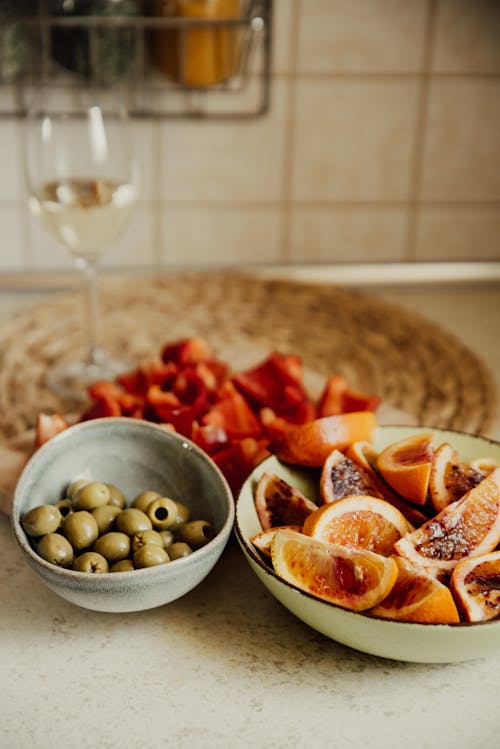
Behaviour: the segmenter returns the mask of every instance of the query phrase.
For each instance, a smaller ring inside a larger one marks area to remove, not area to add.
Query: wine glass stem
[[[77,266],[81,273],[84,299],[84,306],[86,326],[86,332],[88,349],[86,358],[88,364],[97,364],[99,356],[98,329],[99,307],[97,288],[97,271],[96,262],[83,257],[78,257],[76,261]]]

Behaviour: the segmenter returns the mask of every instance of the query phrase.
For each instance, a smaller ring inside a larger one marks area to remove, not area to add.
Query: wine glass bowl
[[[73,256],[83,282],[85,304],[82,319],[86,329],[87,343],[86,355],[78,361],[57,363],[47,371],[46,382],[58,395],[84,400],[88,385],[98,379],[112,379],[126,364],[111,357],[99,344],[98,303],[96,281],[98,259],[116,242],[127,221],[136,196],[136,165],[127,115],[113,92],[87,91],[75,93],[42,90],[33,99],[26,113],[24,135],[24,158],[29,208],[67,252]]]

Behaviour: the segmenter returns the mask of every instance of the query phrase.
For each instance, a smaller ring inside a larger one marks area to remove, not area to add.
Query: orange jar
[[[241,0],[153,0],[153,10],[155,17],[167,17],[180,20],[178,26],[166,29],[155,29],[152,35],[152,55],[154,63],[168,77],[188,87],[206,87],[225,81],[237,72],[238,66],[239,43],[240,29],[238,25],[208,25],[189,24],[189,20],[198,21],[217,19],[239,19],[241,15]]]

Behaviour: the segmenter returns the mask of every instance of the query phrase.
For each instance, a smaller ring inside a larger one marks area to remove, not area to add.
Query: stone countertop
[[[405,745],[404,749],[490,747],[498,745],[500,733],[498,694],[500,657],[453,665],[423,665],[394,662],[358,653],[332,641],[300,622],[270,596],[248,567],[233,537],[210,576],[195,590],[171,605],[141,613],[114,615],[86,611],[69,604],[46,589],[17,553],[8,520],[0,515],[0,688],[1,692],[0,747],[4,749],[87,749],[192,747],[267,749],[286,747],[384,748]],[[500,284],[378,286],[369,292],[422,313],[452,331],[488,364],[500,388]],[[0,291],[0,319],[46,296],[47,291]]]

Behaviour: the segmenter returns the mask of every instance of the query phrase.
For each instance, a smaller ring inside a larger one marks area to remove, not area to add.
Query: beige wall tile
[[[417,71],[421,69],[427,0],[337,0],[304,0],[301,4],[298,68],[301,72],[327,73],[332,72],[392,72]]]
[[[0,271],[17,271],[25,269],[25,247],[24,236],[22,231],[23,209],[10,205],[6,206],[0,205]]]
[[[293,23],[295,15],[298,11],[298,5],[297,0],[274,0],[273,23],[272,56],[272,68],[275,73],[291,72],[295,62],[292,58],[292,43]]]
[[[496,200],[500,198],[500,80],[457,79],[453,80],[435,80],[431,85],[422,179],[422,197],[426,199],[447,200]]]
[[[17,120],[11,119],[0,120],[0,201],[11,201],[25,199],[26,191],[22,169],[22,158],[20,134],[21,128],[20,124]]]
[[[392,200],[407,199],[409,191],[409,176],[414,130],[417,84],[415,80],[399,81],[369,81],[361,79],[345,81],[298,81],[295,116],[296,130],[292,190],[293,198],[300,200]]]
[[[417,226],[417,238],[415,259],[423,261],[434,260],[466,261],[471,260],[493,260],[500,261],[500,208],[479,207],[453,208],[424,207],[420,209]]]
[[[161,195],[164,200],[195,201],[199,200],[215,202],[229,200],[238,202],[279,199],[282,195],[284,146],[283,132],[285,125],[287,87],[283,81],[275,81],[271,111],[263,118],[239,121],[165,121],[161,128],[161,170],[162,184]]]
[[[323,208],[298,208],[294,209],[291,221],[290,261],[300,263],[317,262],[321,263],[396,261],[402,260],[407,218],[405,209],[396,208],[392,209],[344,208],[339,207]]]
[[[240,263],[278,262],[280,242],[280,210],[271,208],[249,208],[245,209],[218,207],[203,209],[188,208],[181,206],[166,206],[163,210],[163,262],[170,265],[233,265],[237,267]]]
[[[138,201],[145,202],[157,199],[159,187],[159,177],[157,173],[156,167],[158,156],[157,150],[156,131],[159,126],[157,122],[150,122],[142,120],[132,122],[132,133],[134,141],[134,149],[138,165],[139,190],[138,195]]]
[[[500,2],[496,0],[440,0],[438,7],[433,67],[437,71],[481,73],[500,73]]]

